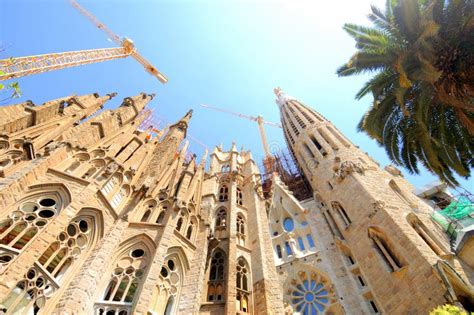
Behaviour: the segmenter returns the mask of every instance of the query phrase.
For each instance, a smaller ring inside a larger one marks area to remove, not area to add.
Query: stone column
[[[199,311],[201,302],[202,300],[203,292],[207,278],[205,280],[208,249],[208,242],[207,238],[209,231],[209,226],[204,224],[203,222],[200,222],[200,229],[196,239],[196,243],[195,244],[197,249],[194,257],[191,262],[191,269],[185,277],[185,281],[182,288],[179,308],[178,313],[181,314],[197,314]]]

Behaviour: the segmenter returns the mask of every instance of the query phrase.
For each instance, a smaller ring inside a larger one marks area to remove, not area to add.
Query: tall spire
[[[276,105],[282,106],[287,102],[295,99],[292,97],[287,95],[280,87],[276,87],[273,91],[276,96],[277,97],[275,101],[278,104]]]

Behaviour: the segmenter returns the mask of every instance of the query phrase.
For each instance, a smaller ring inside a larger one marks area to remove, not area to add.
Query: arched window
[[[307,234],[306,237],[310,248],[314,248],[315,246],[314,241],[311,234]]]
[[[407,217],[408,222],[423,240],[432,250],[435,254],[439,256],[447,253],[448,251],[444,249],[444,246],[435,238],[431,232],[415,214],[411,213]]]
[[[130,192],[130,187],[127,185],[123,185],[120,189],[114,196],[111,201],[111,204],[114,209],[117,209],[128,196]]]
[[[179,218],[176,225],[176,230],[179,231],[181,230],[183,223],[183,218],[182,216],[180,217]]]
[[[124,253],[117,262],[115,267],[112,272],[111,277],[103,295],[103,302],[96,303],[96,311],[100,314],[105,314],[106,307],[101,305],[102,303],[109,304],[112,302],[116,308],[112,314],[116,314],[126,306],[131,307],[136,296],[144,274],[148,264],[149,256],[146,250],[141,246],[136,246]],[[131,314],[129,309],[123,314]]]
[[[242,216],[240,214],[238,215],[237,216],[236,224],[237,234],[237,243],[240,245],[245,246],[245,222]]]
[[[305,250],[305,248],[303,240],[301,237],[298,237],[298,242],[300,250],[303,251]]]
[[[404,264],[401,257],[395,252],[394,247],[391,243],[382,232],[374,228],[369,228],[369,236],[373,241],[376,249],[379,255],[384,262],[388,269],[393,272],[398,270],[404,266]]]
[[[147,210],[142,217],[141,222],[148,222],[149,219],[151,215],[151,210]]]
[[[153,311],[153,314],[173,314],[177,313],[175,309],[178,303],[184,274],[181,262],[178,256],[175,254],[166,258],[159,275],[157,284],[153,293],[151,305],[150,309]]]
[[[211,265],[209,274],[208,289],[208,301],[224,301],[224,292],[223,292],[225,276],[225,255],[223,251],[216,249],[213,254],[211,261]]]
[[[226,209],[222,208],[217,211],[216,216],[215,223],[214,236],[217,238],[222,238],[226,236],[227,224],[227,214]]]
[[[122,176],[121,174],[117,173],[115,173],[106,183],[101,190],[104,195],[108,197],[118,186],[121,182],[123,177]]]
[[[227,201],[228,199],[228,187],[226,185],[222,185],[219,191],[219,201],[222,202]]]
[[[250,291],[249,288],[249,270],[248,265],[245,260],[242,256],[238,261],[236,268],[237,269],[236,280],[237,298],[237,302],[236,307],[238,312],[246,313],[249,312],[248,303]]]
[[[276,245],[276,251],[278,258],[282,259],[280,258],[282,258],[282,254],[281,247],[280,245]]]
[[[345,210],[339,202],[332,202],[331,205],[334,210],[339,216],[343,222],[346,228],[347,227],[351,224],[351,221],[348,215]]]
[[[227,225],[226,220],[227,219],[226,210],[224,209],[220,209],[217,214],[216,219],[216,228],[219,227],[224,227],[224,229]]]
[[[237,187],[236,192],[236,201],[238,205],[243,205],[242,191],[241,190],[239,187]]]
[[[190,222],[190,223],[187,229],[186,236],[187,239],[191,240],[192,236],[193,228],[193,222]]]
[[[18,250],[22,250],[40,230],[41,230],[61,211],[62,205],[61,201],[58,196],[50,194],[46,194],[42,195],[36,195],[22,201],[16,211],[11,212],[8,218],[0,222],[0,244]]]
[[[165,213],[166,209],[164,207],[163,209],[158,216],[158,219],[157,217],[156,223],[161,224],[163,223],[165,217]]]
[[[286,241],[285,244],[285,248],[287,256],[289,256],[293,254],[292,249],[288,241]]]
[[[221,172],[226,173],[226,172],[230,172],[230,165],[228,164],[226,164],[221,167]]]
[[[37,261],[43,268],[32,266],[27,272],[24,277],[4,300],[0,302],[11,314],[36,313],[43,307],[48,299],[51,298],[58,288],[71,266],[87,252],[91,248],[94,239],[95,223],[94,217],[86,216],[80,216],[70,222],[64,231],[59,234],[56,242],[52,243]],[[50,279],[55,279],[53,283]]]
[[[407,204],[412,208],[415,208],[416,206],[416,205],[400,188],[393,179],[389,181],[389,185],[392,190],[401,200]]]

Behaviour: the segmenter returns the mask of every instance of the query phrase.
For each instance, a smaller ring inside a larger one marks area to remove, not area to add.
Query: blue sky
[[[369,97],[357,102],[353,97],[367,77],[338,78],[335,73],[336,68],[348,60],[354,50],[354,41],[341,29],[344,22],[367,23],[366,17],[372,3],[382,8],[385,0],[316,0],[260,1],[198,0],[142,1],[138,0],[94,1],[78,1],[118,35],[132,38],[140,53],[169,78],[169,84],[163,85],[144,71],[138,63],[130,58],[106,62],[26,77],[19,79],[24,95],[19,101],[30,99],[38,105],[48,100],[74,94],[118,92],[118,97],[109,102],[108,107],[115,108],[122,98],[144,91],[157,94],[151,105],[157,116],[168,122],[173,122],[191,108],[195,111],[188,133],[211,147],[221,143],[228,149],[234,140],[239,148],[251,149],[256,160],[260,161],[263,155],[256,123],[200,108],[199,104],[204,103],[255,116],[261,114],[266,120],[279,122],[279,114],[274,101],[273,87],[281,86],[284,91],[317,110],[330,120],[349,138],[383,165],[390,163],[384,151],[374,141],[356,131],[356,125],[371,102]],[[99,30],[70,6],[68,0],[0,0],[0,41],[6,48],[0,58],[87,49],[113,47],[113,43]],[[410,175],[403,170],[407,178],[417,187],[437,179],[425,171],[418,175]],[[268,126],[267,135],[272,146],[285,146],[281,130]],[[191,149],[199,155],[204,151],[196,142],[190,141]],[[462,185],[473,191],[474,181],[461,179]]]

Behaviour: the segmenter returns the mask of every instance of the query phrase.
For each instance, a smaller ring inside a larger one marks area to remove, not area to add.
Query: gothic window
[[[303,251],[305,250],[305,248],[303,240],[301,237],[298,237],[298,242],[300,250]]]
[[[180,231],[183,225],[183,218],[184,217],[180,216],[177,222],[176,226],[176,230],[179,231]]]
[[[297,274],[297,278],[290,282],[290,301],[293,306],[293,310],[303,315],[323,314],[329,306],[329,289],[326,287],[327,283],[320,275],[315,272],[305,271],[299,271]]]
[[[411,213],[407,216],[408,222],[427,245],[431,248],[434,253],[438,255],[443,255],[448,251],[443,249],[445,247],[434,237],[433,237],[431,232],[421,221],[415,214]]]
[[[177,255],[172,255],[167,257],[162,267],[158,278],[158,282],[153,293],[151,305],[151,313],[156,314],[165,314],[165,315],[177,313],[176,310],[182,285],[183,277],[184,273],[181,262]]]
[[[219,200],[220,202],[227,201],[228,199],[228,187],[226,185],[222,185],[219,191]]]
[[[398,270],[404,266],[402,262],[401,257],[395,253],[393,246],[387,239],[383,233],[373,228],[369,228],[369,237],[373,240],[375,249],[376,249],[379,255],[385,263],[388,269],[393,272]]]
[[[141,222],[148,222],[149,219],[151,215],[151,210],[146,210],[146,211],[142,217]]]
[[[158,216],[157,220],[156,221],[157,224],[162,224],[164,220],[167,207],[163,207],[163,209]]]
[[[246,313],[250,311],[248,306],[250,290],[249,289],[249,270],[248,265],[245,260],[245,259],[241,257],[238,260],[236,268],[237,270],[236,278],[237,300],[236,306],[237,312]]]
[[[226,164],[221,167],[221,172],[225,173],[230,172],[230,165],[228,164]]]
[[[324,211],[323,213],[323,217],[324,217],[333,235],[342,240],[344,239],[344,238],[330,211]]]
[[[156,201],[152,199],[147,201],[146,201],[141,209],[141,213],[143,213],[143,214],[140,220],[142,222],[148,222],[156,206]]]
[[[327,154],[325,150],[318,140],[316,138],[314,135],[311,135],[309,136],[312,142],[316,147],[320,153],[324,156],[328,155]]]
[[[236,225],[237,235],[237,241],[239,245],[245,246],[245,222],[242,216],[242,215],[239,214],[237,217]]]
[[[18,251],[23,249],[39,231],[43,229],[60,211],[62,207],[60,200],[57,196],[50,195],[44,194],[46,195],[37,195],[29,198],[22,202],[16,211],[11,212],[8,218],[0,222],[0,244]]]
[[[280,245],[276,245],[276,250],[278,258],[280,258],[281,260],[282,256],[282,252],[281,247]]]
[[[400,188],[393,179],[389,181],[389,185],[392,190],[397,196],[399,198],[404,202],[410,206],[410,207],[415,208],[416,206],[411,200]]]
[[[226,210],[224,209],[220,209],[217,214],[216,219],[216,228],[221,227],[225,228],[227,226],[226,221],[227,217]]]
[[[224,301],[224,292],[223,292],[225,276],[225,254],[220,250],[218,249],[214,251],[212,256],[209,276],[208,287],[208,301]]]
[[[332,202],[331,205],[334,210],[339,216],[343,222],[346,228],[347,227],[351,224],[351,221],[348,215],[345,210],[339,202]]]
[[[236,193],[236,201],[238,205],[242,206],[243,204],[242,192],[240,188],[238,187],[237,186]]]
[[[120,189],[114,196],[111,201],[111,204],[114,209],[117,209],[128,196],[130,192],[130,187],[127,185],[123,185]]]
[[[314,248],[315,246],[314,241],[311,234],[307,234],[306,237],[310,248]]]
[[[138,246],[122,255],[113,270],[110,279],[103,296],[103,301],[106,303],[112,303],[117,306],[122,305],[131,305],[133,302],[141,282],[148,263],[148,255],[146,251]],[[105,313],[106,307],[99,304],[96,309],[99,314]],[[127,312],[124,314],[131,314]]]
[[[285,248],[287,256],[289,256],[293,254],[292,249],[288,241],[286,241],[285,244]]]
[[[27,272],[24,277],[1,303],[9,312],[17,314],[24,313],[36,313],[44,306],[46,302],[57,290],[67,272],[74,263],[90,248],[94,238],[95,222],[93,218],[88,216],[80,216],[69,223],[65,230],[59,234],[56,242],[52,243],[49,247]]]
[[[109,196],[116,188],[121,182],[122,180],[122,175],[118,173],[115,173],[111,178],[104,186],[102,189],[102,191],[105,196]]]
[[[190,240],[191,240],[193,231],[193,222],[191,221],[187,229],[186,236],[187,239]]]
[[[86,179],[93,178],[99,170],[100,169],[105,165],[105,162],[101,160],[95,160],[91,162],[90,161],[90,165],[87,171],[82,175],[82,179]]]

